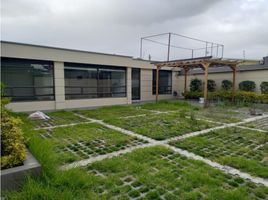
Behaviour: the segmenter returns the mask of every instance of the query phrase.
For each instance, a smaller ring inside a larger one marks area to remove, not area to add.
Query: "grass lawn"
[[[133,131],[136,133],[144,135],[157,140],[162,140],[176,136],[182,135],[191,132],[209,128],[216,125],[202,120],[197,120],[194,116],[190,117],[186,117],[191,113],[183,112],[179,113],[156,114],[149,115],[145,117],[126,118],[120,119],[115,118],[113,119],[107,120],[107,124],[108,123],[118,126],[125,129]]]
[[[267,135],[268,133],[268,117],[266,118],[265,118],[252,122],[242,125],[247,127],[259,129],[267,131]]]
[[[237,128],[227,128],[219,130],[206,134],[190,138],[182,141],[172,142],[171,144],[175,146],[189,151],[210,159],[220,163],[224,165],[228,165],[243,171],[259,177],[268,178],[268,145],[265,141],[265,133],[243,129]]]
[[[43,130],[37,131],[47,143],[53,147],[58,156],[60,163],[68,163],[79,160],[86,159],[91,157],[105,154],[124,149],[131,146],[134,146],[145,143],[147,142],[134,137],[128,136],[123,134],[96,124],[81,124],[81,125],[70,127],[60,128],[56,128],[52,130]]]
[[[218,122],[234,122],[245,118],[247,114],[243,112],[230,111],[230,107],[226,106],[214,107],[207,110],[193,106],[184,102],[172,101],[162,101],[141,105],[119,106],[106,107],[94,110],[72,111],[63,111],[47,113],[52,119],[43,122],[38,120],[31,120],[27,118],[27,114],[12,114],[21,117],[24,123],[22,127],[27,146],[42,165],[42,176],[36,179],[29,178],[20,192],[5,192],[1,194],[10,199],[68,199],[150,199],[154,200],[161,199],[187,200],[191,199],[245,200],[253,199],[260,200],[268,200],[268,188],[237,177],[228,175],[200,161],[195,161],[182,156],[162,146],[158,146],[141,149],[113,158],[95,162],[90,165],[64,171],[59,170],[60,165],[105,154],[145,143],[145,141],[123,134],[95,123],[81,124],[73,126],[42,130],[33,130],[38,127],[50,127],[56,125],[85,122],[86,120],[73,114],[76,112],[88,117],[103,120],[107,123],[115,125],[158,140],[165,139],[195,131],[206,129],[217,125],[197,118],[206,118]],[[227,128],[173,143],[171,144],[225,165],[233,166],[238,169],[263,178],[268,178],[268,145],[264,143],[264,133],[237,128]],[[168,113],[161,113],[156,111],[176,111]]]
[[[230,176],[210,167],[202,162],[191,160],[174,153],[163,147],[152,147],[138,150],[120,157],[109,159],[94,163],[85,168],[58,172],[47,177],[43,180],[29,180],[21,192],[8,193],[9,199],[108,199],[149,199],[153,200],[162,199],[180,199],[184,200],[189,199],[209,199],[232,200],[267,199],[268,195],[268,188],[263,186],[254,184],[237,177]]]
[[[46,115],[50,117],[50,119],[46,120],[33,120],[27,119],[28,115],[29,114],[20,113],[12,114],[19,117],[23,119],[24,122],[36,128],[47,127],[59,125],[61,125],[73,123],[78,123],[86,121],[87,120],[82,119],[74,114],[73,112],[65,111],[59,111],[55,112],[51,112],[45,113]]]

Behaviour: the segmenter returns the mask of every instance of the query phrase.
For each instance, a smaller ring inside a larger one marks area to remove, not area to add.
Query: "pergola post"
[[[157,65],[156,68],[157,66],[156,71],[156,103],[158,100],[159,86],[159,72],[160,66]]]
[[[187,79],[189,68],[185,67],[184,68],[184,94],[186,94],[187,90]]]
[[[208,73],[209,63],[202,63],[202,65],[204,69],[205,73],[204,78],[204,107],[208,107]]]
[[[231,66],[233,72],[233,76],[232,89],[232,102],[236,101],[235,100],[236,90],[236,65],[232,65],[234,66]]]

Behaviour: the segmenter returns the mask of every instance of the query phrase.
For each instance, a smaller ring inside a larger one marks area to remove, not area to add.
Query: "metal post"
[[[170,53],[170,43],[171,37],[171,33],[169,33],[168,42],[168,50],[167,57],[167,61],[169,61]]]
[[[192,55],[192,59],[194,55],[194,49],[190,50],[192,51],[191,53]]]
[[[142,60],[142,42],[143,38],[141,38],[140,43],[140,57]]]
[[[217,58],[218,56],[218,47],[219,45],[217,43],[216,55]]]
[[[206,42],[205,54],[205,58],[207,55],[207,49],[208,43]]]
[[[222,45],[222,54],[221,58],[223,58],[224,49],[224,45]]]
[[[213,58],[213,44],[212,42],[211,49],[211,55]]]

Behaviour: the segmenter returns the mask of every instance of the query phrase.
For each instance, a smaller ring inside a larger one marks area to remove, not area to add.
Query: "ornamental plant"
[[[262,95],[263,94],[268,94],[268,82],[267,81],[263,81],[260,85]]]
[[[5,105],[9,103],[9,99],[5,98],[4,99],[3,90],[3,86],[1,83],[1,138],[1,169],[4,169],[22,165],[24,160],[26,159],[26,150],[23,141],[24,140],[20,126],[22,122],[19,118],[12,117],[5,108]]]
[[[208,80],[208,84],[207,87],[209,92],[214,92],[216,89],[216,82],[213,80]]]
[[[243,81],[239,83],[239,89],[243,91],[253,92],[255,90],[256,86],[256,85],[254,81],[252,81],[246,80],[248,81]]]
[[[232,87],[232,82],[229,80],[223,80],[222,83],[222,89],[225,90],[230,90]]]
[[[190,85],[190,91],[193,92],[201,92],[202,90],[202,81],[200,79],[194,78],[196,79],[192,79]]]

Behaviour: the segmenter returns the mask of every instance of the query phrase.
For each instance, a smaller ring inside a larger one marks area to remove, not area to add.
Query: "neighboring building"
[[[56,110],[61,109],[70,109],[111,105],[130,104],[134,101],[150,101],[155,100],[155,67],[148,61],[137,59],[133,59],[132,57],[75,50],[34,45],[1,41],[1,80],[5,85],[5,95],[11,98],[11,103],[7,106],[14,111]],[[177,73],[167,68],[160,71],[159,89],[160,99],[169,99],[173,98],[173,91],[177,91],[178,87],[178,80]]]
[[[256,92],[260,92],[260,86],[261,82],[266,81],[268,81],[268,56],[264,57],[262,61],[258,62],[250,60],[247,60],[238,65],[237,69],[236,82],[236,87],[238,90],[238,85],[241,81],[250,80],[255,82],[256,84]],[[232,81],[232,70],[228,67],[211,67],[210,69],[209,67],[209,72],[208,79],[214,80],[216,83],[217,89],[221,89],[222,80],[228,80]],[[189,70],[188,74],[187,85],[189,90],[190,83],[192,79],[197,78],[203,80],[204,76],[204,70],[200,69]],[[184,71],[182,70],[178,73],[179,77],[179,83],[178,83],[180,94],[184,89]],[[251,64],[254,63],[256,64]]]
[[[2,41],[1,44],[1,80],[5,85],[5,95],[11,98],[11,102],[8,106],[9,109],[18,112],[26,111],[71,109],[114,105],[131,104],[132,102],[149,101],[155,100],[155,94],[156,68],[148,61],[125,56],[84,51],[51,47]],[[179,69],[161,68],[159,75],[159,99],[173,99],[176,92],[180,97],[183,90],[184,84],[184,79],[183,72]],[[266,57],[263,64],[239,66],[238,71],[237,83],[243,80],[251,80],[255,81],[259,91],[259,84],[263,81],[268,81],[268,57]],[[226,79],[231,80],[232,76],[231,72],[227,67],[209,69],[209,79],[214,79],[219,87],[222,80]],[[188,80],[188,85],[193,77],[203,79],[203,70],[191,70]]]

